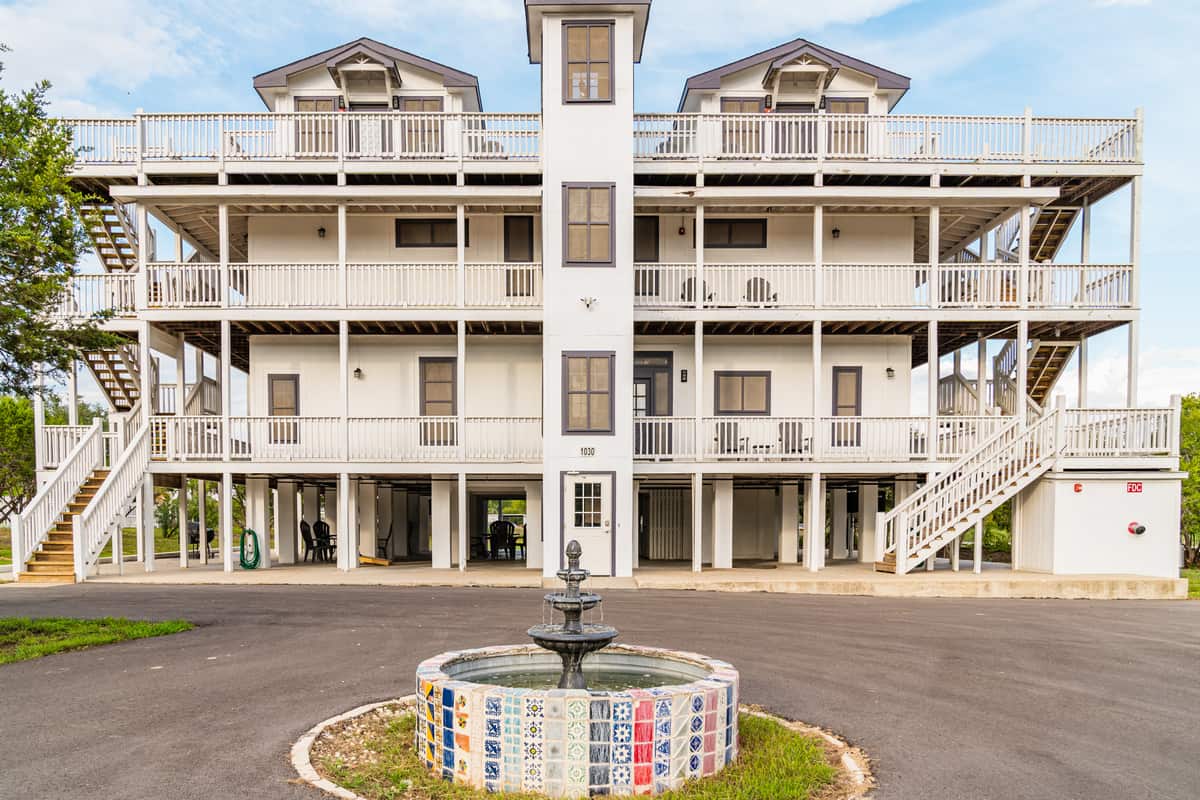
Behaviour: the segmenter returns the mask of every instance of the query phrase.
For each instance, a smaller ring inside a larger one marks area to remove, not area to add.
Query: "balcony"
[[[52,312],[55,317],[62,319],[94,316],[100,314],[121,318],[131,318],[136,314],[137,306],[136,275],[132,273],[78,274],[71,278],[67,289]]]
[[[541,115],[527,114],[361,112],[347,113],[281,113],[141,114],[125,119],[63,119],[71,127],[79,165],[143,165],[147,163],[209,162],[216,164],[267,162],[307,163],[361,161],[539,162]]]
[[[460,442],[458,417],[352,417],[344,422],[340,417],[237,417],[229,418],[229,460],[243,462],[410,462],[431,463],[536,462],[541,460],[541,417],[466,417],[462,422],[465,434]],[[224,459],[224,420],[219,417],[205,416],[195,417],[159,416],[151,418],[151,458],[161,462],[220,461]]]
[[[693,263],[644,263],[635,265],[635,309],[802,309],[825,308],[854,309],[913,309],[946,308],[993,309],[1020,308],[1043,309],[1132,309],[1131,297],[1133,268],[1130,264],[1100,265],[1032,264],[1024,274],[1018,264],[942,264],[937,269],[935,296],[931,297],[929,264],[822,264],[819,269],[816,264],[704,264],[701,290],[697,293],[697,265]]]
[[[1106,119],[1051,118],[1026,116],[868,115],[821,114],[639,114],[634,116],[634,157],[641,161],[786,161],[795,162],[858,161],[993,164],[1045,163],[1058,164],[1134,164],[1140,161],[1139,143],[1140,123],[1136,118]]]

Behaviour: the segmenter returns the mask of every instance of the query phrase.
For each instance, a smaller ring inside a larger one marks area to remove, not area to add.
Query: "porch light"
[[[342,94],[337,97],[337,106],[339,111],[346,111],[346,103],[345,98]]]
[[[317,229],[317,233],[318,237],[322,239],[326,238],[326,228],[322,226]]]
[[[356,380],[360,380],[364,378],[364,373],[361,367],[356,367],[353,372],[353,375]]]
[[[895,369],[890,366],[886,368],[886,377],[889,379],[895,379]]]
[[[393,95],[391,99],[391,105],[393,110],[400,110],[401,106],[401,99],[399,96]]]
[[[832,238],[836,240],[840,238],[841,233],[840,228],[834,227],[831,232]]]

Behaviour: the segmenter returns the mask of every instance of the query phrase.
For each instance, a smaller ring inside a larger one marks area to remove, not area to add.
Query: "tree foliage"
[[[35,378],[40,365],[52,375],[59,374],[84,351],[113,345],[113,337],[99,330],[97,318],[64,320],[51,315],[66,290],[77,263],[90,245],[81,215],[85,198],[68,179],[76,158],[70,128],[48,117],[46,95],[51,85],[44,81],[27,90],[10,93],[0,87],[0,394],[30,395],[35,389]]]
[[[1181,470],[1188,473],[1188,478],[1183,482],[1181,512],[1181,539],[1186,552],[1186,559],[1189,566],[1200,567],[1200,394],[1191,394],[1183,398],[1180,437]]]

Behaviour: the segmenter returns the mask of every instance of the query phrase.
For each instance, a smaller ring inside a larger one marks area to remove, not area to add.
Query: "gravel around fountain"
[[[690,781],[677,790],[658,795],[669,800],[848,800],[864,796],[874,785],[863,753],[824,731],[775,717],[755,707],[743,707],[739,716],[739,760],[714,777]],[[543,795],[524,793],[491,794],[468,786],[447,782],[429,773],[414,746],[415,717],[413,704],[397,701],[327,726],[316,738],[307,754],[318,775],[343,789],[342,797],[356,796],[368,800],[533,800]]]

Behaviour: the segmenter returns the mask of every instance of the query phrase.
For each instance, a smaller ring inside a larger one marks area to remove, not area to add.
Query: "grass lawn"
[[[542,795],[520,794],[487,794],[468,787],[447,783],[429,774],[414,750],[415,717],[411,712],[393,713],[374,712],[321,735],[313,752],[313,762],[319,772],[340,785],[373,800],[481,800],[485,799],[531,800]],[[802,800],[821,794],[838,779],[838,770],[828,763],[824,743],[816,737],[794,732],[772,720],[744,714],[739,717],[740,751],[737,762],[712,778],[694,782],[659,797],[675,800],[764,800],[769,797]],[[347,755],[357,749],[362,754],[347,761]]]
[[[1181,577],[1187,579],[1189,584],[1188,595],[1190,599],[1200,599],[1200,569],[1185,569],[1181,571]]]
[[[192,629],[191,623],[179,620],[162,622],[133,621],[121,618],[106,618],[91,620],[60,618],[31,619],[27,618],[0,618],[0,664],[4,664],[33,659],[56,653],[131,640],[173,634]]]
[[[155,550],[157,554],[169,553],[174,554],[179,552],[179,540],[175,537],[168,538],[163,535],[162,529],[156,528],[155,539]],[[123,539],[123,551],[126,556],[134,556],[137,552],[136,529],[132,528],[125,528]],[[110,558],[112,550],[112,544],[110,540],[101,553],[101,558]]]
[[[11,545],[11,530],[7,527],[0,527],[0,565],[7,565],[11,564],[11,558],[12,554]]]

